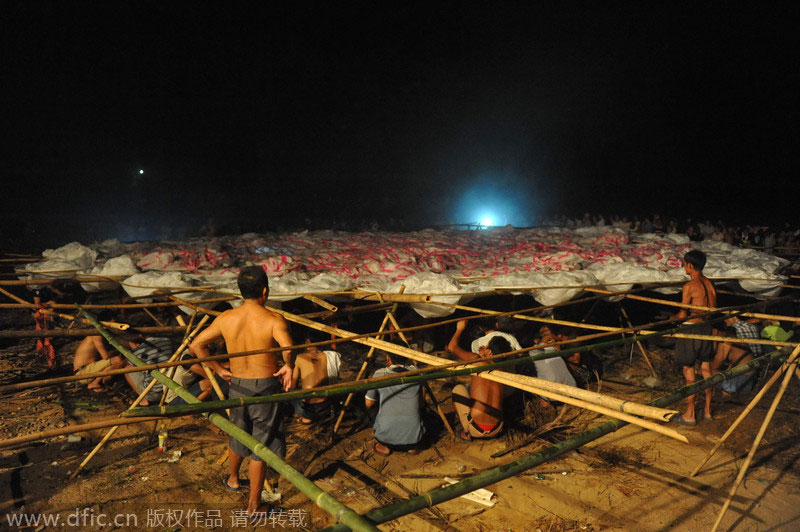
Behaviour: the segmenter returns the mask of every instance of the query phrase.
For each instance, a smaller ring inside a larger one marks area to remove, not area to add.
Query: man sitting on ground
[[[373,426],[376,441],[373,447],[376,453],[386,456],[394,450],[413,450],[422,438],[424,431],[421,414],[423,402],[422,389],[419,384],[401,384],[367,391],[364,401],[368,409],[378,404],[378,410]],[[416,369],[405,357],[384,351],[386,358],[386,367],[379,369],[373,374],[373,378],[397,374]]]
[[[173,348],[170,339],[165,337],[149,337],[143,340],[140,335],[136,336],[125,333],[128,344],[132,350],[132,354],[148,365],[167,362],[173,353]],[[125,374],[126,381],[137,394],[141,393],[153,379],[149,371],[139,371]],[[141,406],[149,406],[151,402],[159,402],[163,392],[162,383],[157,382],[139,404]]]
[[[303,390],[335,383],[338,379],[341,362],[341,355],[336,350],[321,350],[316,346],[311,346],[305,351],[296,356],[293,377],[293,388],[298,389],[298,382]],[[315,397],[303,400],[293,401],[292,405],[298,421],[303,424],[310,424],[315,420],[322,419],[331,413],[332,405],[331,399],[326,397]],[[309,328],[304,342],[309,343],[318,342],[328,339]]]
[[[503,397],[503,385],[499,383],[481,377],[477,373],[471,377],[469,388],[459,384],[453,388],[453,403],[461,425],[456,431],[456,436],[465,441],[470,441],[474,438],[491,438],[496,436],[502,431],[503,423],[502,403]],[[479,346],[479,353],[474,353],[461,348],[458,343],[460,336],[466,327],[467,321],[462,319],[457,322],[456,330],[446,349],[461,359],[481,366],[489,363],[480,359],[512,351],[512,347],[504,337],[496,335],[485,345]]]
[[[167,375],[174,381],[186,389],[200,401],[204,401],[210,398],[219,399],[213,392],[213,386],[204,370],[200,364],[196,363],[189,366],[176,366],[174,371],[170,376],[170,370],[167,370]],[[172,390],[168,389],[166,393],[165,404],[174,405],[185,404],[186,402]],[[227,399],[229,388],[227,380],[220,378],[216,380],[222,394]],[[193,358],[188,349],[179,357],[182,360]],[[221,365],[225,366],[228,361],[220,361]]]
[[[99,335],[94,335],[85,337],[76,350],[73,361],[73,370],[76,375],[105,372],[123,367],[125,363],[121,356],[111,349],[105,338]],[[96,377],[88,383],[87,388],[97,393],[105,391],[105,386],[114,376]]]
[[[571,386],[577,386],[575,379],[569,370],[566,363],[562,357],[555,357],[546,359],[533,361],[536,371],[536,376],[541,379]],[[539,336],[536,340],[537,344],[557,344],[569,339],[553,326],[544,325],[539,329]],[[530,352],[532,355],[537,353],[557,351],[561,348],[560,344],[546,347],[541,351],[535,350]]]
[[[726,362],[729,368],[750,362],[756,356],[760,356],[764,351],[764,346],[759,344],[728,342],[718,342],[716,354],[711,366],[712,374],[720,373],[720,369]],[[738,317],[733,316],[726,319],[725,323],[730,329],[722,334],[731,335],[734,331],[737,338],[744,339],[760,339],[758,327],[754,324],[739,320]],[[753,379],[754,371],[749,372],[727,380],[719,384],[719,388],[728,393],[750,392],[755,384]]]

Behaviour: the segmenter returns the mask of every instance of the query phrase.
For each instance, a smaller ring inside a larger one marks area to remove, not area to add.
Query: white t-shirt
[[[549,381],[573,386],[577,385],[575,379],[569,371],[563,358],[559,357],[556,357],[547,359],[534,361],[538,378]],[[532,355],[543,352],[550,352],[558,350],[553,346],[544,348],[544,351],[530,351]]]
[[[513,351],[522,349],[516,338],[510,334],[498,331],[493,331],[473,341],[471,345],[471,352],[478,354],[480,346],[487,346],[493,337],[500,336],[507,339]],[[499,356],[500,353],[493,353]]]

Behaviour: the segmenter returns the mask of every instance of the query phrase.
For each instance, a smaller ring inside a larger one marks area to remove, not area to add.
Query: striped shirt
[[[161,337],[149,337],[142,342],[137,348],[132,351],[132,354],[140,359],[146,364],[154,364],[168,361],[172,354],[173,350],[172,344],[169,338]],[[149,372],[145,372],[145,376],[142,385],[143,389],[148,385],[153,378]],[[156,383],[152,391],[159,394],[163,389],[162,384]]]
[[[747,339],[760,339],[759,328],[753,324],[743,321],[736,321],[733,325],[738,338]],[[765,351],[764,345],[758,344],[746,344],[747,347],[755,357],[761,356]]]

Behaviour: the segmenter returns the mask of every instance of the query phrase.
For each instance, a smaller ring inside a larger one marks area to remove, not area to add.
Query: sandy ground
[[[715,397],[716,418],[678,429],[688,437],[689,445],[634,427],[627,427],[524,474],[489,486],[497,502],[491,509],[460,498],[380,526],[382,530],[539,531],[637,531],[708,530],[713,523],[773,397],[772,391],[696,477],[687,476],[744,408],[747,397]],[[210,429],[203,418],[170,419],[167,454],[157,451],[152,424],[123,427],[80,476],[70,482],[67,478],[104,432],[81,433],[82,441],[70,443],[63,437],[0,452],[0,530],[150,530],[165,531],[215,529],[317,530],[333,523],[332,519],[284,480],[280,480],[281,510],[262,522],[247,523],[234,513],[244,507],[245,494],[226,491],[220,483],[228,467],[215,464],[226,448],[226,438]],[[287,460],[341,502],[363,512],[443,485],[442,477],[464,475],[510,462],[601,422],[600,418],[570,407],[538,438],[498,459],[490,456],[526,439],[533,421],[552,422],[556,412],[533,412],[529,409],[497,440],[469,443],[455,442],[432,411],[430,441],[418,454],[394,453],[386,458],[371,451],[372,433],[354,416],[347,417],[340,438],[331,439],[331,423],[308,427],[291,423]],[[800,526],[800,429],[797,422],[800,382],[794,379],[722,524],[722,530],[751,531],[799,530]],[[79,384],[42,388],[4,396],[0,405],[0,437],[7,438],[56,426],[114,417],[132,396],[120,382],[108,393],[98,396]],[[608,369],[602,392],[645,402],[681,384],[670,368],[670,351],[667,345],[653,348],[654,363],[666,381],[660,391],[640,385],[648,373],[638,356],[629,365],[627,353],[601,352]],[[0,368],[4,382],[27,380],[44,369],[32,356],[34,341],[24,340],[0,349]],[[61,520],[56,526],[11,526],[8,520],[11,513],[59,515]],[[452,413],[449,391],[453,382],[436,382],[432,385],[446,412]],[[354,374],[364,352],[345,352],[345,379]],[[58,341],[60,364],[66,364],[76,341]],[[122,514],[117,524],[97,525],[102,513],[105,521]],[[166,462],[174,450],[182,453],[175,463]]]

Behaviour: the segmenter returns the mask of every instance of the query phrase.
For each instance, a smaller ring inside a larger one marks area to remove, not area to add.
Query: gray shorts
[[[135,386],[137,393],[141,393],[143,390],[149,383],[152,378],[150,375],[146,375],[151,378],[145,382],[146,373],[150,372],[140,371],[138,372],[132,372],[128,374],[131,381]],[[149,402],[159,402],[162,396],[163,386],[157,382],[144,398]]]
[[[675,346],[675,362],[678,369],[689,366],[694,366],[696,361],[705,362],[711,362],[714,357],[714,346],[713,341],[694,339],[677,338]],[[708,323],[701,323],[695,327],[686,331],[687,334],[708,335],[713,335],[713,326]]]
[[[280,457],[285,457],[285,429],[281,403],[264,403],[230,408],[230,420],[238,427],[250,434]],[[278,379],[274,377],[258,379],[246,379],[231,377],[229,399],[266,395],[270,395],[281,392],[282,388]],[[243,457],[251,456],[253,460],[261,460],[247,447],[231,437],[229,445],[232,451],[237,455]]]

